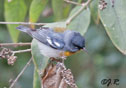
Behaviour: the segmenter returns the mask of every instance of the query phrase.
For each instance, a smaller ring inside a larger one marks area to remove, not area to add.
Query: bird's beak
[[[88,55],[88,52],[86,48],[84,46],[83,51],[85,51]]]

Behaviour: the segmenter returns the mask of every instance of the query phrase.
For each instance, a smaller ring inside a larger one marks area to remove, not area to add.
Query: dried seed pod
[[[6,55],[7,56],[5,58],[9,59],[10,57],[10,55]]]
[[[73,75],[70,69],[66,69],[68,70],[61,71],[63,72],[61,73],[63,77],[63,78],[66,83],[67,84],[71,87],[73,88],[77,88],[77,84],[76,86]]]
[[[3,48],[0,53],[0,57],[5,58],[6,58],[5,53],[5,48]]]
[[[65,63],[59,62],[55,65],[49,64],[45,70],[44,74],[43,75],[42,80],[43,88],[67,88],[68,84],[71,88],[77,88],[76,84],[75,83],[74,78],[72,74],[70,69],[66,69],[65,65],[63,64]]]
[[[10,58],[8,58],[8,64],[10,65],[14,65],[15,61],[16,63],[16,58],[18,57],[15,56],[10,56]]]
[[[5,48],[3,48],[0,53],[0,57],[5,58],[7,58],[8,59],[12,53],[13,52],[9,49]]]
[[[104,0],[100,0],[99,2],[99,6],[98,6],[100,10],[104,10],[107,6],[107,4]]]
[[[6,56],[4,55],[1,56],[2,58],[6,58]]]

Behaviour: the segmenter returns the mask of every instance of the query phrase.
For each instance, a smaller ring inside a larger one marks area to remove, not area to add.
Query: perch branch
[[[67,19],[66,23],[67,25],[77,16],[86,8],[91,1],[92,0],[89,0],[85,3],[80,4],[82,5],[80,9],[74,14],[69,18]]]
[[[24,46],[31,45],[31,43],[0,43],[0,47],[9,46],[15,46],[13,47],[18,46]]]
[[[0,22],[0,24],[14,24],[27,25],[44,25],[48,23],[37,23],[25,22]]]
[[[12,51],[14,54],[19,53],[30,52],[31,50],[32,49],[28,49],[24,50]]]
[[[20,77],[24,72],[26,69],[30,64],[32,60],[32,56],[31,58],[24,67],[21,71],[16,78],[12,83],[9,88],[13,88],[13,87]]]

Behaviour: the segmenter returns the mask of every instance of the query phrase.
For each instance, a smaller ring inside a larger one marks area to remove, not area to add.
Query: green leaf
[[[44,26],[45,27],[56,28],[56,27],[59,28],[57,27],[66,28],[66,23],[64,22],[56,22],[52,23],[49,23]]]
[[[63,18],[67,18],[68,17],[71,10],[72,6],[71,4],[68,4],[64,7],[63,12]]]
[[[42,55],[38,46],[38,41],[35,39],[33,39],[31,47],[32,51],[33,59],[34,64],[36,69],[39,74],[42,74],[44,70],[48,63],[49,58],[45,57]]]
[[[63,9],[64,1],[62,0],[52,0],[52,5],[53,11],[56,21],[58,21],[62,19],[63,19]]]
[[[93,0],[90,4],[91,15],[95,23],[98,24],[100,19],[99,20],[98,8],[99,0]]]
[[[26,13],[27,9],[25,4],[24,1],[25,0],[13,0],[10,2],[7,1],[9,0],[5,0],[4,4],[5,8],[5,21],[10,22],[16,22],[20,21],[18,22],[24,21],[24,20]],[[13,42],[17,42],[19,34],[19,32],[20,31],[16,30],[16,27],[19,25],[14,25],[8,24],[7,26],[10,34],[13,41]]]
[[[34,75],[33,84],[33,88],[41,88],[41,80],[39,75],[35,68],[34,69]]]
[[[28,10],[29,10],[32,0],[24,0],[28,8]]]
[[[56,22],[52,23],[49,23],[44,26],[45,27],[53,28],[54,31],[58,32],[62,32],[66,30],[66,22]]]
[[[4,13],[3,14],[4,11],[4,3],[3,5],[4,1],[5,0],[0,0],[0,21],[3,21],[4,20],[4,16],[3,15]]]
[[[48,0],[33,0],[30,7],[30,11],[29,15],[30,15],[29,21],[32,22],[36,22],[38,19],[42,11],[43,11],[47,4]]]
[[[83,36],[84,34],[87,30],[90,23],[90,11],[87,7],[87,9],[83,10],[80,14],[73,19],[67,27],[69,29],[74,30],[80,32]],[[80,6],[78,6],[74,8],[70,14],[70,16],[68,17],[70,17],[75,13],[82,7]]]
[[[81,3],[82,1],[83,0],[78,0],[78,3]]]
[[[126,28],[125,30],[126,26],[126,19],[125,21],[126,17],[126,1],[124,0],[115,0],[114,7],[112,7],[112,3],[111,0],[106,0],[107,6],[105,9],[101,10],[99,8],[100,17],[103,24],[107,33],[115,46],[116,46],[116,48],[124,54],[126,55],[126,40],[125,42],[126,38]]]

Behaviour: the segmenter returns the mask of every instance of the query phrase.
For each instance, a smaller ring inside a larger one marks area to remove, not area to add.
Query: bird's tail
[[[29,28],[25,26],[21,25],[15,28],[23,32],[26,32],[26,34],[28,30],[32,30]]]

